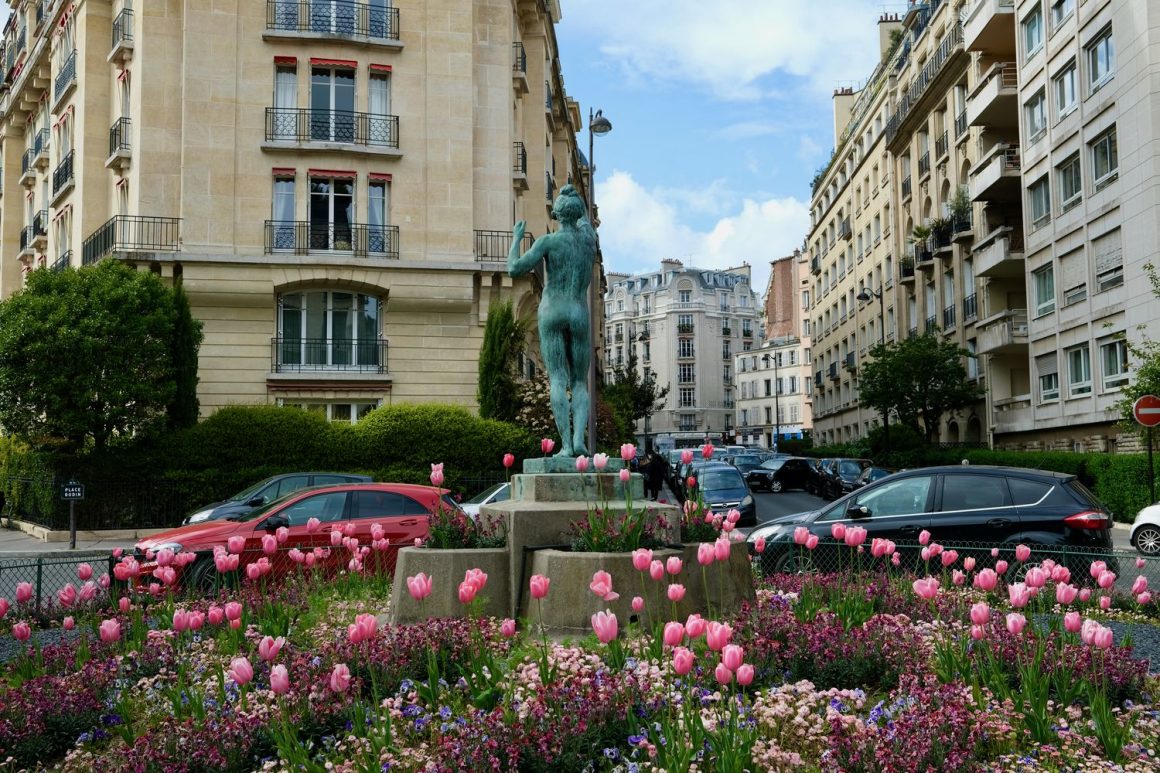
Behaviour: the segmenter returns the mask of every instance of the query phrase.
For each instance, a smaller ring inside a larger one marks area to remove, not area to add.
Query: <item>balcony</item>
[[[723,325],[721,332],[723,337],[727,337],[731,336],[731,328]]]
[[[963,319],[965,325],[977,319],[977,295],[973,293],[964,298],[963,303]]]
[[[908,174],[901,182],[901,195],[904,200],[910,197],[912,193],[912,180],[911,175]]]
[[[695,329],[694,325],[691,323],[682,323],[677,325],[677,331],[679,335],[691,335],[694,333]]]
[[[358,43],[402,48],[399,38],[399,8],[340,0],[267,0],[267,15],[264,39],[285,39],[344,40]]]
[[[75,85],[77,76],[76,67],[77,54],[75,48],[62,65],[56,77],[54,87],[54,101],[58,104]]]
[[[35,156],[35,152],[33,148],[29,148],[23,153],[21,161],[21,174],[20,183],[27,187],[31,187],[35,184],[36,178],[36,168],[33,162]]]
[[[847,217],[841,221],[838,229],[837,238],[849,240],[852,238],[852,229],[850,219]]]
[[[733,354],[730,349],[722,349],[722,360],[727,362],[732,360]]]
[[[887,146],[893,146],[896,141],[910,137],[903,130],[910,119],[920,115],[924,121],[927,113],[919,109],[922,103],[930,101],[927,97],[934,94],[937,99],[947,92],[949,84],[945,83],[948,74],[954,69],[947,64],[963,55],[963,32],[961,26],[956,24],[943,39],[934,54],[927,60],[922,69],[914,78],[900,100],[898,107],[887,123],[885,134]],[[890,150],[896,151],[900,148],[891,147]]]
[[[75,151],[70,151],[59,163],[53,173],[53,192],[54,198],[62,195],[74,185],[74,159]]]
[[[19,246],[20,257],[31,257],[34,253],[34,249],[32,244],[34,237],[34,228],[30,225],[22,229],[20,233]]]
[[[1027,394],[1009,398],[995,400],[992,405],[993,433],[998,434],[1012,432],[1023,432],[1033,430],[1034,426],[1031,395]]]
[[[134,49],[133,18],[133,10],[125,7],[114,19],[112,25],[112,33],[111,48],[106,60],[113,63],[122,64],[131,59]]]
[[[973,214],[969,209],[961,215],[952,215],[951,220],[951,238],[955,241],[964,241],[973,238]]]
[[[1003,312],[976,323],[978,354],[1025,353],[1028,345],[1028,332],[1027,313],[1025,309],[1017,309]]]
[[[697,431],[698,427],[697,423],[678,423],[678,431],[688,433]]]
[[[974,248],[976,275],[980,277],[999,278],[1023,278],[1025,266],[1022,228],[1002,227],[986,237],[984,241]]]
[[[123,117],[118,119],[111,127],[109,133],[109,146],[108,155],[105,162],[105,167],[122,170],[128,166],[131,160],[131,119]]]
[[[752,329],[743,329],[741,333],[743,339],[752,339],[753,335]]]
[[[918,327],[912,327],[908,329],[907,338],[909,339],[913,339],[918,337]]]
[[[993,54],[1003,52],[1013,52],[1015,47],[1015,0],[975,0],[969,11],[964,24],[963,35],[965,47],[968,51]]]
[[[820,257],[816,256],[811,258],[810,263],[810,267],[811,273],[817,275],[821,273],[821,268]]]
[[[944,308],[943,313],[943,330],[950,331],[955,327],[956,321],[956,308],[953,303],[949,306]]]
[[[850,372],[856,371],[856,353],[850,352],[845,357],[843,364],[844,369]]]
[[[92,265],[108,255],[119,253],[142,253],[175,252],[180,251],[180,218],[118,215],[111,218],[86,239],[82,246],[82,265]]]
[[[1009,146],[1001,143],[994,146],[988,156],[981,160],[971,172],[970,187],[972,201],[1016,202],[1020,200],[1021,158],[1019,146]]]
[[[933,249],[934,240],[932,236],[926,239],[911,244],[911,257],[914,263],[917,268],[929,268],[933,267]]]
[[[838,363],[834,362],[829,365],[828,372],[828,376],[830,380],[835,381],[839,380],[840,376],[838,368]]]
[[[33,151],[32,165],[41,170],[46,169],[49,163],[50,139],[50,129],[44,128],[37,133],[34,139],[32,151]]]
[[[949,137],[947,131],[943,131],[936,141],[935,159],[941,159],[949,154]]]
[[[528,190],[529,186],[527,175],[527,152],[523,142],[517,141],[513,143],[513,160],[512,171],[513,187],[519,191],[524,191]]]
[[[993,64],[984,72],[979,75],[978,84],[969,96],[966,107],[968,123],[973,126],[1017,130],[1020,113],[1018,102],[1018,66],[1013,62],[998,62]]]
[[[51,267],[51,271],[58,272],[68,269],[71,265],[72,255],[72,250],[68,250],[61,254]]]
[[[476,261],[506,263],[513,240],[513,231],[485,230],[475,229],[474,234],[474,253]],[[526,252],[534,242],[534,236],[530,233],[525,233],[520,252]]]
[[[918,171],[920,179],[928,175],[929,175],[931,166],[929,151],[924,151],[918,160]]]
[[[824,374],[820,371],[815,373],[814,382],[816,388],[821,388],[823,384]]]
[[[328,372],[387,373],[388,342],[381,337],[365,340],[330,338],[304,338],[279,336],[271,339],[271,372],[277,373]]]
[[[265,254],[289,253],[299,255],[325,253],[352,254],[356,257],[369,257],[389,259],[399,259],[399,226],[348,223],[299,221],[265,221]]]
[[[928,334],[938,332],[940,329],[938,324],[937,315],[931,315],[926,318],[925,323],[924,332]]]
[[[545,176],[545,185],[546,201],[548,205],[552,205],[554,201],[554,197],[556,188],[554,178],[550,171],[546,171]]]
[[[513,86],[518,94],[525,94],[529,92],[529,86],[527,76],[527,55],[523,42],[513,42],[513,66],[512,70]]]
[[[962,138],[966,134],[969,124],[966,111],[964,108],[955,118],[955,135],[956,141]]]
[[[268,107],[266,111],[266,140],[262,145],[263,150],[281,150],[354,151],[377,155],[399,157],[399,116],[374,114],[337,110],[317,110],[309,108]]]

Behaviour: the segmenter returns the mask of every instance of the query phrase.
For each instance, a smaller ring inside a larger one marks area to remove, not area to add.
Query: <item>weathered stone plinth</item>
[[[468,570],[478,568],[488,575],[488,581],[481,595],[485,602],[482,610],[485,615],[503,618],[510,615],[511,602],[509,594],[508,576],[510,572],[509,551],[505,548],[442,550],[409,547],[398,550],[394,581],[388,613],[389,622],[396,624],[421,622],[429,618],[463,617],[465,608],[458,598],[458,587]],[[431,595],[419,602],[411,598],[405,579],[421,572],[433,578]]]

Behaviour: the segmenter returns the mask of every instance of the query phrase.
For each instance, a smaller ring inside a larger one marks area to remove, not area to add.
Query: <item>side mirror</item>
[[[848,517],[856,519],[869,517],[871,515],[871,511],[864,505],[851,504],[848,508],[846,513]]]
[[[280,514],[276,514],[268,517],[263,524],[263,528],[269,531],[274,531],[279,528],[286,527],[288,528],[290,524],[288,518],[285,516]]]
[[[267,503],[266,497],[260,495],[254,497],[245,503],[246,505],[252,507],[259,507]]]

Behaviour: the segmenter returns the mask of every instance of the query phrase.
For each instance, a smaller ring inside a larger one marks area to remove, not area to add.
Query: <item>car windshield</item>
[[[859,475],[863,469],[863,465],[861,463],[852,461],[844,461],[840,463],[840,474],[844,475],[855,476]]]
[[[270,502],[255,509],[247,513],[232,517],[228,520],[241,521],[249,521],[258,519],[266,515],[273,510],[279,507],[290,499],[304,493],[303,490],[298,490],[279,497]]]
[[[262,480],[239,492],[231,496],[229,500],[233,501],[246,502],[256,495],[256,493],[269,484],[275,478],[271,477]]]
[[[785,459],[771,459],[762,463],[760,467],[771,470],[776,470],[783,466],[787,460]]]
[[[723,490],[744,488],[745,484],[737,470],[706,470],[700,474],[700,484],[703,490]]]
[[[481,504],[486,501],[501,489],[508,485],[506,482],[493,485],[465,502],[465,504]]]

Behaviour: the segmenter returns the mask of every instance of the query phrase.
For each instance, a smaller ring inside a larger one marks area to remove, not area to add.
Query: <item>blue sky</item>
[[[833,144],[832,89],[859,84],[872,70],[878,59],[877,19],[883,11],[900,12],[905,4],[845,0],[562,0],[563,20],[556,26],[567,92],[581,104],[586,122],[589,105],[601,110],[613,122],[613,132],[596,139],[596,201],[600,207],[602,245],[608,270],[634,272],[655,268],[663,257],[675,257],[695,266],[724,268],[747,261],[754,266],[755,289],[763,291],[770,260],[788,254],[803,242],[808,228],[809,183],[816,169],[826,161]],[[579,141],[587,153],[586,124]]]

